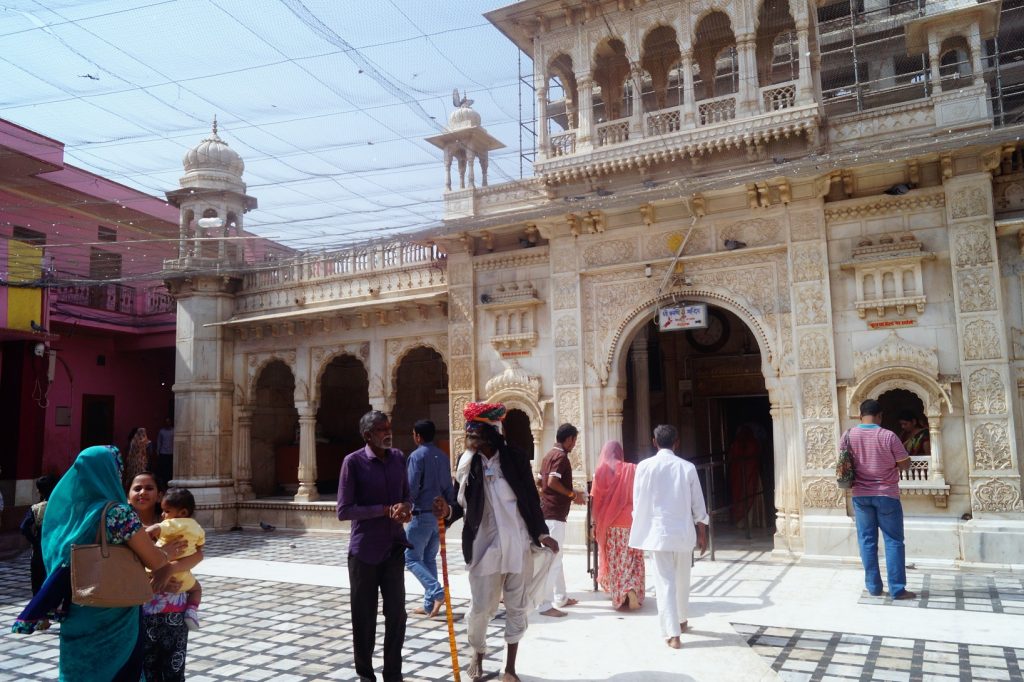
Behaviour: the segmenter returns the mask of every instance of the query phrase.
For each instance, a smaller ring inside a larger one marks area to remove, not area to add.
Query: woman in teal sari
[[[60,680],[66,682],[90,681],[139,682],[142,669],[142,644],[140,607],[104,608],[81,606],[70,603],[70,553],[72,544],[89,544],[95,542],[98,523],[103,523],[110,543],[127,545],[152,572],[153,589],[164,590],[173,569],[165,554],[153,544],[132,507],[126,503],[121,481],[122,465],[118,450],[112,446],[94,446],[81,452],[72,467],[62,478],[51,495],[42,527],[42,547],[44,560],[49,576],[43,588],[14,626],[17,631],[30,631],[41,610],[63,603],[67,607],[60,626]],[[100,518],[107,502],[114,502],[104,520]]]

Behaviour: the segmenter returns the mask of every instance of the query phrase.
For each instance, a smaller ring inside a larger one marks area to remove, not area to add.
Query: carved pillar
[[[970,27],[969,44],[971,53],[972,75],[972,83],[978,85],[983,83],[983,69],[981,56],[983,52],[983,47],[979,24],[976,20]]]
[[[255,497],[252,487],[251,440],[252,407],[247,406],[238,408],[237,416],[235,476],[237,494],[240,499],[251,499]]]
[[[696,98],[694,89],[693,66],[692,51],[686,49],[681,56],[681,60],[684,83],[684,101],[683,105],[684,127],[694,127],[696,119]]]
[[[577,146],[585,144],[590,145],[593,134],[593,92],[594,82],[588,73],[577,77],[577,82],[579,94],[579,119],[577,135]]]
[[[475,400],[475,379],[476,345],[474,306],[475,295],[473,263],[467,246],[453,244],[448,250],[448,315],[449,359],[447,363],[449,396],[451,459],[453,468],[464,451],[465,437],[463,411],[467,403]]]
[[[184,258],[189,255],[188,232],[188,226],[189,222],[185,210],[180,211],[179,228],[179,233],[178,258]]]
[[[316,407],[309,404],[296,406],[299,414],[299,462],[297,475],[298,481],[298,489],[293,500],[297,502],[311,502],[320,498],[316,488],[317,467],[316,460],[316,439],[315,435],[316,417]]]
[[[644,113],[643,106],[642,87],[644,70],[638,65],[632,68],[630,74],[632,85],[632,96],[630,118],[630,135],[635,138],[642,135]]]
[[[931,84],[931,92],[938,94],[941,90],[940,59],[939,49],[940,51],[940,44],[932,31],[929,31],[928,50]]]
[[[635,435],[639,456],[645,456],[650,452],[652,435],[650,421],[649,384],[648,343],[648,329],[646,325],[639,331],[632,344],[631,368],[633,377],[634,395]]]
[[[468,181],[467,183],[469,188],[475,188],[475,171],[476,155],[472,150],[468,149],[466,151],[466,161],[468,173]]]
[[[739,81],[737,115],[741,113],[748,116],[754,115],[760,112],[760,107],[758,103],[758,82],[756,56],[756,45],[754,35],[750,34],[738,38],[737,45],[739,76]]]
[[[537,88],[536,93],[537,100],[538,144],[537,152],[540,159],[544,159],[550,157],[550,152],[548,120],[547,105],[548,88],[546,86]]]
[[[975,518],[987,514],[1023,511],[1017,448],[1017,429],[1010,390],[1014,383],[1007,346],[1008,322],[1002,300],[1002,289],[995,237],[991,178],[986,172],[945,179],[946,207],[960,366],[964,396],[967,451],[973,513]]]
[[[929,417],[930,460],[929,470],[929,478],[944,479],[943,459],[942,455],[941,432],[941,417]]]
[[[793,402],[781,387],[782,381],[776,379],[777,389],[771,390],[772,398],[770,411],[772,418],[774,457],[774,503],[777,510],[776,529],[774,543],[776,552],[788,555],[800,553],[804,548],[801,530],[802,489],[801,454],[799,450],[799,439],[791,436],[799,429]]]
[[[808,28],[806,24],[802,24],[797,28],[798,44],[798,62],[799,68],[796,101],[800,103],[809,103],[813,101],[812,82]]]
[[[532,469],[535,475],[539,473],[545,454],[543,439],[543,429],[542,425],[531,425],[531,432],[533,440],[533,450]]]

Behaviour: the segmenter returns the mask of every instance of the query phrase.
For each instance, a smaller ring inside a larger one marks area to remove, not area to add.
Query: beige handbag
[[[133,550],[125,545],[108,545],[105,521],[108,509],[116,503],[110,501],[104,508],[99,520],[95,544],[81,545],[71,545],[71,582],[73,603],[81,606],[102,607],[128,607],[142,605],[152,598],[153,594],[148,575],[143,565]]]

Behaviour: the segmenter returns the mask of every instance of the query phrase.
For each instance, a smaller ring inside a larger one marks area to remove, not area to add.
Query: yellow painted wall
[[[7,289],[8,316],[6,327],[30,332],[30,320],[41,324],[42,314],[42,288],[26,288],[10,285]],[[8,244],[8,265],[9,281],[13,284],[38,280],[41,276],[43,248],[17,241],[11,240]]]

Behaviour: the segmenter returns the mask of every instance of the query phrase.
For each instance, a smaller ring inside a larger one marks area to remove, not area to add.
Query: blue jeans
[[[878,531],[880,528],[884,540],[888,582],[890,596],[896,597],[906,589],[906,580],[903,514],[900,500],[885,496],[854,496],[853,503],[861,557],[865,572],[865,586],[870,594],[879,595],[882,591],[882,581],[880,573],[878,557]]]
[[[406,529],[407,538],[413,547],[405,550],[405,564],[409,571],[414,575],[424,588],[424,611],[431,612],[435,601],[444,600],[444,589],[437,579],[437,555],[439,547],[439,533],[436,518],[429,510],[412,518]]]

